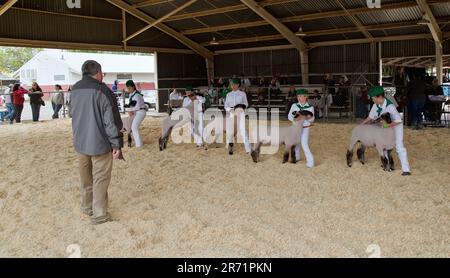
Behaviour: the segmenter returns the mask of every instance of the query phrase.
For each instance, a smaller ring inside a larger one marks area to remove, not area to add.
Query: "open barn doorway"
[[[86,60],[96,60],[101,64],[104,75],[104,82],[115,94],[120,111],[125,112],[124,107],[127,103],[129,96],[125,84],[128,80],[133,80],[137,88],[143,95],[147,106],[149,110],[156,109],[158,100],[157,93],[157,72],[156,55],[152,53],[135,53],[113,52],[72,50],[37,48],[9,47],[0,47],[0,57],[2,66],[0,70],[2,78],[0,89],[0,95],[6,93],[10,84],[18,84],[26,90],[31,91],[34,83],[38,85],[44,96],[40,112],[40,120],[49,120],[56,117],[53,105],[56,91],[62,91],[64,95],[63,106],[58,113],[58,117],[70,117],[69,99],[71,87],[82,78],[81,67]],[[26,100],[22,117],[24,121],[32,121],[32,111],[30,103],[30,95],[25,95]]]

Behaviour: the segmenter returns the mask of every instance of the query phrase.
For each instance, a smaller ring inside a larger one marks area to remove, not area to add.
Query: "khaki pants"
[[[85,214],[92,215],[92,222],[103,222],[108,220],[109,216],[107,212],[108,202],[108,193],[107,191],[110,183],[112,170],[113,158],[111,153],[97,156],[91,156],[79,154],[79,166],[81,182],[81,204],[82,210]]]

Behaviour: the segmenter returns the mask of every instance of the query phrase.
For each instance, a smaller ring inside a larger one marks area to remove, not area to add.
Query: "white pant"
[[[143,146],[143,143],[139,132],[139,128],[146,116],[146,111],[144,110],[138,110],[140,111],[136,111],[136,113],[132,123],[131,129],[133,137],[134,138],[136,147],[138,147],[138,148]]]
[[[395,132],[396,148],[401,164],[403,172],[410,172],[410,168],[407,155],[407,151],[404,145],[403,141],[404,137],[403,132],[404,128],[402,123],[394,127]]]
[[[201,146],[203,143],[203,112],[199,112],[196,116],[193,123],[192,124],[192,131],[191,129],[194,139],[195,143],[199,146]]]
[[[301,139],[301,147],[300,145],[296,146],[295,150],[296,160],[300,160],[301,157],[300,152],[300,148],[302,148],[306,158],[306,165],[309,169],[314,167],[314,158],[312,153],[309,147],[309,134],[310,128],[304,128],[302,132]]]
[[[240,135],[244,143],[245,149],[247,153],[251,152],[251,147],[248,136],[246,130],[246,124],[245,113],[241,113],[236,117],[240,117],[237,120],[239,125],[238,126],[238,135]],[[230,143],[234,143],[234,132],[235,134],[234,127],[234,116],[234,112],[231,112],[229,117],[227,119],[226,125],[227,143],[227,147]]]

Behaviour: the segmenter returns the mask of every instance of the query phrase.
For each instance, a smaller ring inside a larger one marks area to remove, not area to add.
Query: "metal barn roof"
[[[78,48],[110,50],[178,52],[195,52],[207,55],[236,50],[257,47],[284,47],[290,44],[284,33],[279,31],[270,21],[264,19],[248,6],[248,2],[255,3],[288,28],[288,32],[295,33],[301,27],[307,36],[299,38],[311,47],[342,44],[411,39],[433,39],[428,26],[417,24],[426,14],[417,2],[426,2],[445,38],[449,37],[450,1],[446,0],[381,0],[381,8],[369,8],[365,0],[241,0],[81,0],[81,8],[68,9],[66,0],[36,0],[30,1],[0,0],[0,44],[65,48]],[[215,46],[209,43],[214,37],[219,44]]]

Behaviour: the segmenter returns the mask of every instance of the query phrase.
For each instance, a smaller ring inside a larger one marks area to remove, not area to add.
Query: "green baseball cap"
[[[296,95],[298,96],[302,95],[306,96],[308,95],[308,91],[304,89],[299,89],[297,90],[296,91]]]
[[[381,95],[385,93],[384,88],[381,86],[376,86],[370,89],[372,90],[369,91],[369,95],[372,99],[372,97],[376,97]]]
[[[240,84],[241,82],[242,81],[238,78],[233,78],[235,79],[231,79],[231,83],[236,84]]]

